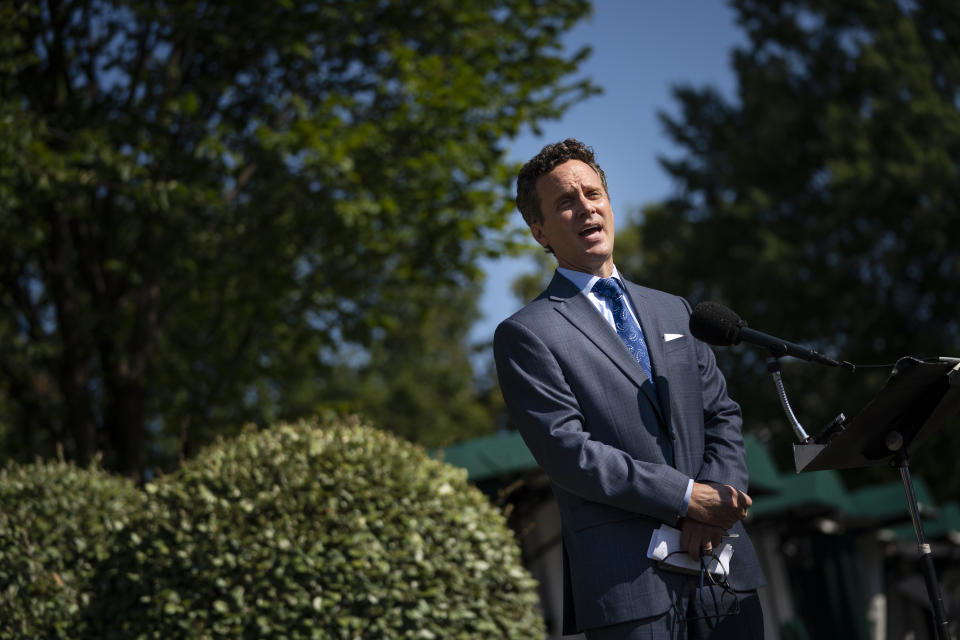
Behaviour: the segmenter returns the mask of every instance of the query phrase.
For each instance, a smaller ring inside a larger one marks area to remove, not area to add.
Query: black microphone
[[[689,327],[693,336],[707,343],[718,346],[728,346],[744,342],[767,348],[776,357],[789,356],[834,367],[842,366],[853,371],[854,366],[847,362],[839,362],[810,349],[770,335],[748,328],[747,322],[741,319],[734,311],[719,303],[706,301],[696,305],[689,322]]]

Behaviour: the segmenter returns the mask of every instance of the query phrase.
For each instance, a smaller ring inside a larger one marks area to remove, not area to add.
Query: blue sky
[[[737,90],[729,59],[734,45],[746,42],[744,33],[735,24],[733,11],[721,0],[595,0],[594,15],[570,32],[563,43],[572,51],[587,43],[593,47],[593,54],[581,67],[581,73],[603,88],[605,92],[571,108],[561,120],[543,123],[541,136],[523,135],[510,145],[509,160],[523,162],[537,153],[546,144],[574,136],[593,147],[607,176],[613,207],[619,226],[630,210],[668,195],[673,185],[657,162],[657,155],[672,155],[675,149],[666,138],[656,114],[660,109],[676,114],[676,106],[671,97],[671,87],[677,84],[710,85],[732,98]],[[471,337],[478,342],[490,340],[497,324],[522,305],[510,292],[510,283],[519,274],[532,269],[529,257],[497,260],[484,265],[487,277],[480,306],[483,317],[475,326]],[[519,212],[514,212],[513,223],[524,226]]]

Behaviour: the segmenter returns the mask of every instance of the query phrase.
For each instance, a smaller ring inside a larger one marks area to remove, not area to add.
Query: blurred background
[[[853,373],[784,360],[784,381],[800,419],[813,434],[841,411],[852,417],[878,391],[898,357],[960,356],[960,8],[955,2],[879,0],[688,0],[668,3],[570,0],[277,2],[3,2],[0,10],[0,458],[12,462],[60,456],[84,465],[98,455],[106,469],[142,481],[170,471],[216,438],[299,417],[362,414],[377,426],[441,454],[514,436],[497,387],[489,343],[496,324],[542,290],[555,265],[530,239],[512,202],[518,166],[549,143],[573,136],[594,147],[607,174],[617,222],[617,267],[635,281],[700,301],[720,300],[758,328],[863,366]],[[823,638],[809,594],[821,590],[813,567],[847,566],[846,578],[829,578],[846,605],[824,623],[834,631],[842,618],[850,637],[927,637],[924,598],[889,619],[892,599],[908,599],[917,569],[893,532],[907,517],[859,513],[855,498],[898,479],[882,465],[829,477],[835,501],[782,505],[768,509],[770,559],[787,558],[779,597],[772,633]],[[770,500],[789,494],[793,440],[758,349],[737,347],[716,351],[734,397],[742,404],[754,459],[770,457]],[[960,424],[955,416],[910,455],[945,562],[956,564],[960,533],[948,520],[960,492]],[[496,502],[511,506],[521,541],[530,524],[515,519],[549,501],[515,438],[507,448],[522,457],[516,467],[471,472]],[[943,568],[948,604],[956,610],[959,581]],[[531,493],[503,492],[520,478]]]

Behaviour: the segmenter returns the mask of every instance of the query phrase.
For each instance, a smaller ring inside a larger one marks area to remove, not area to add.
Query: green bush
[[[111,476],[95,468],[83,469],[61,463],[38,463],[33,465],[9,466],[0,472],[0,638],[76,638],[85,635],[80,614],[91,600],[91,579],[126,530],[128,519],[144,502],[143,496],[130,481]]]
[[[533,581],[521,565],[517,547],[502,518],[481,493],[467,485],[465,472],[431,459],[421,449],[363,425],[299,423],[260,432],[248,430],[236,439],[210,448],[173,475],[147,484],[148,502],[95,580],[98,590],[85,615],[96,638],[236,637],[255,638],[543,638],[544,632]]]

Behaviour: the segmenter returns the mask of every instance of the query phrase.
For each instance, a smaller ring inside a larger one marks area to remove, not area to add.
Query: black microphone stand
[[[849,424],[842,412],[815,437],[809,436],[800,424],[790,406],[782,381],[778,352],[772,349],[767,367],[773,377],[783,409],[798,441],[793,447],[796,472],[860,467],[886,463],[900,471],[918,547],[919,558],[934,618],[936,640],[950,640],[950,631],[936,574],[930,545],[926,540],[920,519],[917,499],[909,468],[908,448],[960,411],[960,358],[941,358],[934,362],[926,362],[911,358],[900,358],[879,394]]]

